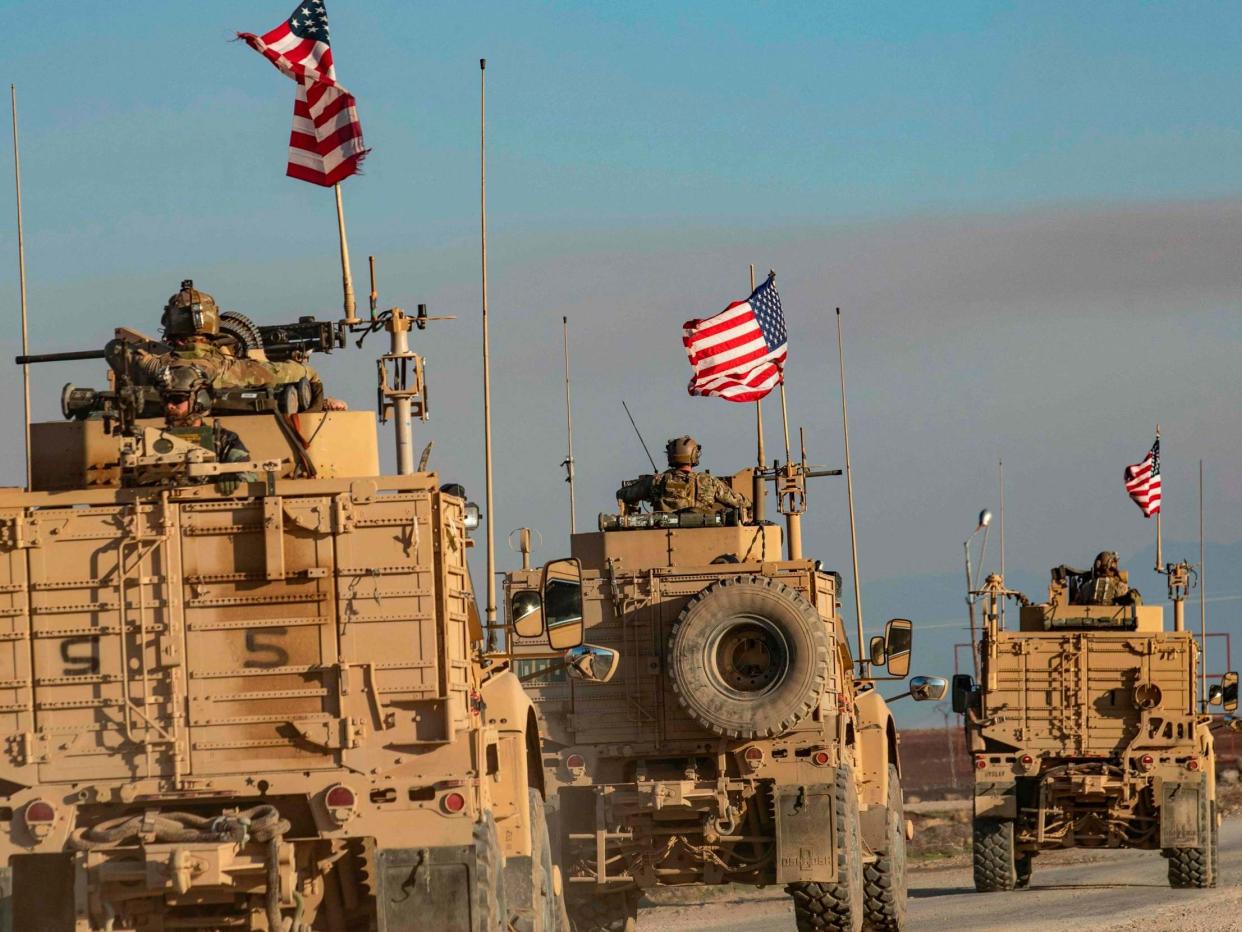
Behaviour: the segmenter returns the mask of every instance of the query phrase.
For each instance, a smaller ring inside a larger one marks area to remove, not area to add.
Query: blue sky
[[[478,369],[478,57],[488,57],[489,201],[498,538],[522,523],[542,529],[545,560],[565,551],[560,316],[571,316],[581,525],[612,505],[612,490],[645,462],[619,404],[626,397],[654,447],[666,436],[698,433],[717,473],[749,464],[751,412],[687,394],[679,324],[744,296],[747,262],[777,269],[793,344],[789,368],[790,423],[806,427],[814,460],[841,464],[831,307],[844,306],[864,580],[955,573],[977,509],[995,503],[995,459],[1007,460],[1010,565],[1034,576],[1110,547],[1126,558],[1151,545],[1151,526],[1123,496],[1120,471],[1147,451],[1156,420],[1164,425],[1168,534],[1194,540],[1196,460],[1207,460],[1208,537],[1226,544],[1242,538],[1242,413],[1238,412],[1242,225],[1242,20],[1235,5],[1197,3],[847,4],[718,3],[329,3],[338,76],[355,93],[372,156],[343,190],[360,286],[368,252],[379,256],[382,301],[459,317],[418,336],[432,379],[432,419],[415,433],[437,442],[432,466],[474,490],[482,486]],[[4,75],[19,88],[33,350],[99,346],[118,324],[154,330],[162,304],[184,276],[261,322],[340,311],[331,192],[283,177],[294,85],[232,35],[270,29],[290,12],[285,2],[55,4],[1,1]],[[813,492],[806,546],[833,566],[848,566],[843,484],[825,479]],[[325,376],[356,408],[373,405],[373,362],[353,351],[323,361]],[[18,317],[7,142],[0,215],[0,320]],[[52,418],[62,382],[102,380],[90,365],[35,372],[36,413]],[[20,450],[0,450],[4,481],[21,476]],[[942,621],[961,606],[914,606]],[[21,383],[15,369],[0,378],[11,399]],[[16,437],[21,413],[12,402],[3,413]],[[769,448],[780,423],[769,403]]]

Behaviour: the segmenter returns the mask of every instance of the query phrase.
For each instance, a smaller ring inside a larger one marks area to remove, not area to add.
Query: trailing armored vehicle
[[[953,678],[952,708],[965,716],[967,746],[974,763],[973,863],[975,888],[982,892],[1010,890],[1029,885],[1034,857],[1044,851],[1066,848],[1130,848],[1159,850],[1168,862],[1168,880],[1172,887],[1215,887],[1218,825],[1212,721],[1199,690],[1202,657],[1196,639],[1184,629],[1183,602],[1192,570],[1184,563],[1166,567],[1174,612],[1173,631],[1165,628],[1162,605],[1144,605],[1111,553],[1102,553],[1088,572],[1060,566],[1053,571],[1046,602],[1034,604],[994,574],[973,595],[986,601],[985,621],[978,649],[980,681],[965,673]],[[1237,674],[1228,673],[1207,699],[1231,713],[1237,708]],[[1020,603],[1018,630],[1002,628],[1000,606],[1005,598]]]
[[[422,360],[407,345],[416,319],[395,308],[367,319],[280,327],[286,350],[297,333],[328,334],[327,350],[354,334],[388,330],[392,349],[380,358],[380,419],[395,412],[399,474],[381,475],[374,415],[365,412],[295,411],[305,385],[222,392],[198,385],[187,402],[232,415],[186,427],[145,418],[158,385],[180,385],[179,376],[133,385],[120,364],[110,391],[65,390],[65,422],[33,425],[33,488],[0,490],[0,781],[0,869],[10,875],[15,930],[162,929],[544,931],[562,927],[561,910],[544,819],[539,727],[530,701],[508,666],[481,657],[482,630],[466,561],[479,510],[411,457],[410,416],[427,418]],[[220,461],[218,439],[231,428],[249,456]]]
[[[659,886],[695,884],[783,884],[792,896],[799,929],[902,928],[906,906],[905,853],[908,826],[903,814],[897,730],[878,684],[907,676],[912,640],[911,622],[893,619],[860,664],[839,613],[840,577],[799,553],[800,496],[789,497],[792,552],[783,555],[781,528],[731,509],[712,513],[635,511],[600,516],[600,531],[572,535],[572,557],[506,575],[506,600],[519,672],[535,703],[543,729],[545,778],[556,796],[552,843],[559,849],[570,919],[576,932],[634,930],[640,894]],[[908,694],[919,700],[944,696],[947,681],[916,676]],[[799,489],[808,472],[797,464],[781,469],[788,489]],[[730,480],[734,492],[749,492],[753,475],[747,470]],[[887,675],[872,676],[869,664],[887,665]],[[544,631],[552,647],[565,655],[546,653]]]

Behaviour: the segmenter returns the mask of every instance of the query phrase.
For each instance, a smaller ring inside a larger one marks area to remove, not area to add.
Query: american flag
[[[734,402],[758,401],[782,381],[787,352],[787,333],[773,272],[746,300],[732,303],[722,312],[709,318],[689,321],[683,325],[683,342],[694,373],[687,389],[691,395],[717,396]]]
[[[1141,462],[1127,467],[1124,474],[1126,491],[1148,518],[1161,511],[1162,485],[1160,470],[1160,441],[1158,436],[1150,450]]]
[[[330,187],[357,172],[361,162],[368,152],[364,145],[354,97],[336,82],[326,9],[323,0],[308,0],[296,8],[287,20],[262,36],[240,32],[238,36],[271,61],[277,68],[297,82],[287,176]]]

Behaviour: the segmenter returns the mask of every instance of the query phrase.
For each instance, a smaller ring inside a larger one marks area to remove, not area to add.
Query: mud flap
[[[18,855],[12,858],[12,928],[20,932],[58,932],[75,928],[75,867],[71,855],[58,853]]]
[[[1160,848],[1200,848],[1206,846],[1206,840],[1201,837],[1201,797],[1205,791],[1204,780],[1196,782],[1183,782],[1163,781],[1161,785],[1160,804]]]
[[[470,846],[433,848],[383,849],[376,853],[379,878],[377,896],[378,932],[420,932],[431,928],[441,932],[482,932],[483,917],[472,917],[476,868],[474,849]]]
[[[974,813],[976,817],[982,818],[1016,820],[1017,816],[1017,784],[1012,778],[1004,779],[984,772],[982,777],[977,776],[974,791]]]
[[[834,828],[837,815],[833,810],[833,788],[831,784],[778,787],[776,829],[777,854],[776,863],[776,883],[807,882],[835,882],[837,878],[837,861],[834,850]]]

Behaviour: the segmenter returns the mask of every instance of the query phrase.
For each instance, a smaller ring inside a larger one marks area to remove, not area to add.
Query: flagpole
[[[24,237],[18,128],[15,84],[10,85],[16,200],[17,237],[19,272],[20,308],[22,355],[28,355],[27,294],[24,255]],[[29,364],[22,364],[24,403],[24,426],[26,473],[26,486],[28,490],[32,488],[32,466]]]
[[[1207,712],[1207,661],[1206,638],[1205,562],[1204,523],[1204,475],[1203,460],[1199,459],[1198,491],[1199,499],[1199,593],[1201,632],[1201,657],[1200,662],[1201,692],[1201,712]]]
[[[484,442],[486,537],[486,598],[485,613],[488,632],[488,650],[495,649],[496,603],[493,495],[492,442],[491,421],[487,270],[486,171],[485,80],[486,59],[480,58],[480,112],[481,116],[480,149],[481,280],[482,292],[482,353],[484,409]]]
[[[1005,489],[1003,463],[1003,458],[998,458],[999,507],[999,531],[1000,537],[999,548],[1000,552],[999,563],[1001,580],[1005,578]],[[1000,626],[1003,631],[1005,624],[1005,599],[1000,600]]]
[[[340,182],[334,185],[336,211],[337,215],[340,255],[342,271],[343,289],[343,306],[346,322],[351,325],[359,322],[356,311],[356,306],[344,216]]]
[[[1165,572],[1162,550],[1162,525],[1161,527],[1162,505],[1161,510],[1156,512],[1156,547],[1155,570],[1158,572]],[[1159,423],[1156,424],[1156,440],[1158,444],[1160,436],[1160,430]]]
[[[836,308],[836,319],[842,407],[844,454],[846,477],[854,587],[857,640],[859,655],[858,660],[860,673],[863,677],[870,675],[870,665],[865,653],[863,623],[861,604],[858,553],[849,438],[846,399],[843,344],[840,309]]]
[[[756,399],[755,404],[755,409],[757,440],[757,469],[754,476],[752,489],[753,507],[753,514],[756,524],[761,524],[765,517],[765,510],[766,486],[762,473],[766,468],[761,399]],[[749,268],[750,290],[753,295],[756,286],[754,264],[750,263]]]

